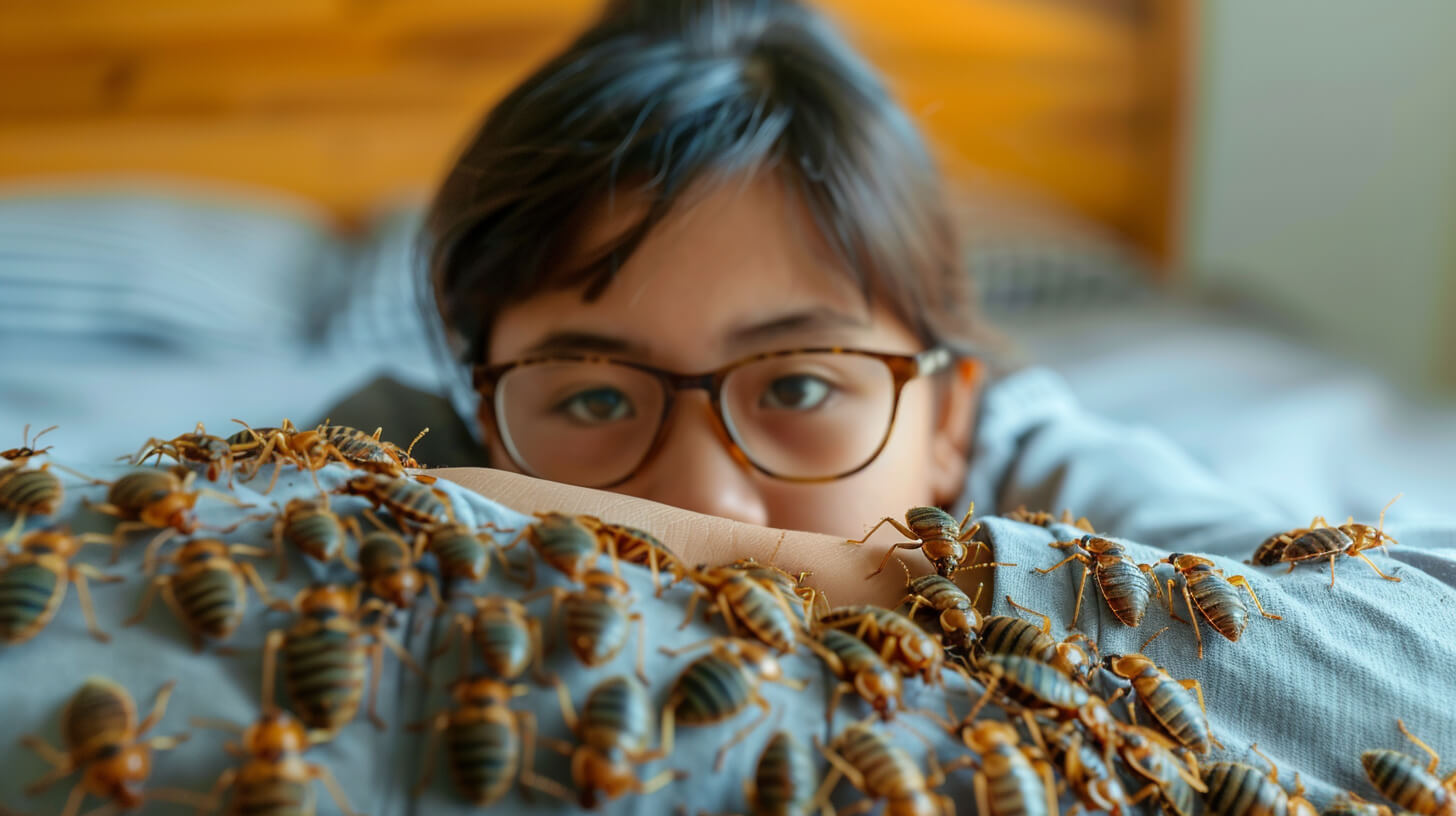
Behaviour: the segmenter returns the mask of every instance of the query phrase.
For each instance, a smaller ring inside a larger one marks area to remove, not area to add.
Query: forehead
[[[490,345],[492,361],[515,359],[553,335],[597,335],[619,339],[645,362],[693,369],[717,365],[737,355],[790,345],[869,344],[884,350],[913,350],[913,339],[887,312],[868,303],[844,261],[829,247],[808,208],[775,176],[762,172],[748,178],[694,188],[641,242],[597,300],[584,302],[581,289],[550,290],[503,309],[494,325]],[[575,262],[585,261],[642,217],[644,203],[626,195],[601,204],[567,254]]]

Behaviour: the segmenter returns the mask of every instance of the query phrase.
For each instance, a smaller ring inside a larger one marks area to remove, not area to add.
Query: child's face
[[[749,181],[721,185],[689,199],[652,231],[596,301],[584,303],[580,290],[549,291],[500,312],[489,341],[491,363],[547,353],[601,353],[684,373],[709,371],[758,352],[828,346],[907,354],[923,351],[923,343],[882,304],[868,304],[820,237],[807,210],[773,178],[762,174]],[[909,506],[952,502],[961,490],[974,403],[974,385],[953,373],[937,378],[920,377],[904,386],[893,431],[879,456],[863,470],[838,480],[818,483],[793,483],[766,476],[730,455],[704,390],[681,391],[668,416],[663,445],[641,470],[612,490],[692,510],[766,526],[858,537],[866,525],[883,515],[901,516]],[[582,255],[611,238],[638,213],[633,202],[617,198],[617,212],[597,218],[585,231]],[[507,469],[516,469],[497,438],[491,437],[492,461]]]

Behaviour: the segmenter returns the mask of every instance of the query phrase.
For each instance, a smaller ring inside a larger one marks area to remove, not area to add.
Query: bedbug
[[[571,776],[578,793],[577,801],[582,808],[593,809],[601,804],[629,793],[638,796],[650,795],[686,773],[666,769],[644,781],[635,774],[633,766],[663,759],[669,753],[661,746],[654,751],[647,748],[651,728],[650,705],[644,688],[629,677],[617,676],[603,681],[590,691],[578,719],[565,684],[558,681],[556,687],[564,723],[579,741],[576,746],[561,745],[561,750],[570,757]]]
[[[1088,534],[1077,540],[1052,542],[1049,546],[1059,549],[1072,549],[1071,553],[1051,568],[1032,570],[1043,575],[1055,571],[1075,559],[1083,565],[1071,626],[1075,627],[1080,612],[1088,571],[1095,573],[1098,587],[1111,612],[1123,625],[1135,627],[1140,625],[1150,598],[1159,587],[1151,566],[1132,561],[1120,543]]]
[[[953,516],[937,507],[920,506],[910,508],[905,516],[908,527],[892,517],[884,517],[859,540],[849,539],[846,543],[863,544],[882,526],[887,523],[911,541],[897,543],[887,551],[879,566],[868,577],[873,577],[881,572],[897,549],[921,549],[938,574],[949,577],[963,566],[972,563],[967,543],[980,529],[979,523],[969,524],[974,508],[973,503],[961,521],[957,523]],[[985,545],[976,541],[978,550]]]
[[[812,809],[826,803],[840,777],[846,778],[871,801],[886,800],[885,813],[897,816],[928,816],[954,813],[954,804],[949,798],[933,790],[944,782],[944,774],[931,752],[927,752],[928,774],[904,751],[890,741],[881,731],[856,723],[842,732],[827,746],[823,746],[815,736],[815,742],[831,766],[814,798]],[[872,807],[860,805],[856,809]]]
[[[268,487],[261,493],[268,494],[275,488],[281,470],[277,465],[290,464],[301,470],[307,470],[316,487],[322,492],[315,471],[332,462],[353,465],[318,429],[300,430],[287,419],[283,419],[281,427],[254,429],[241,420],[233,419],[237,423],[243,425],[244,430],[234,434],[226,439],[232,451],[235,461],[242,459],[252,463],[249,479],[254,478],[261,467],[268,464],[275,465]]]
[[[242,731],[241,744],[228,743],[224,746],[228,753],[247,759],[241,767],[227,769],[221,774],[209,795],[209,811],[216,808],[225,792],[233,790],[226,816],[314,816],[317,805],[312,783],[321,781],[344,816],[361,816],[350,807],[346,795],[327,767],[309,762],[303,758],[310,742],[307,732],[299,721],[284,711],[274,709],[264,712],[254,724]],[[237,730],[231,723],[216,723],[220,727]],[[214,723],[194,720],[193,725],[206,726]]]
[[[417,551],[426,551],[434,554],[443,581],[449,586],[456,581],[482,581],[488,576],[491,554],[501,563],[503,569],[508,569],[503,553],[489,534],[459,522],[444,522],[429,525],[418,532],[415,544]]]
[[[7,463],[0,471],[0,509],[16,513],[17,517],[10,530],[0,541],[0,552],[4,551],[10,542],[23,528],[26,517],[30,515],[46,516],[55,512],[63,501],[64,489],[60,481],[50,470],[50,463],[46,463],[37,468],[26,467],[30,459],[44,454],[52,448],[33,448],[42,436],[59,426],[51,426],[39,432],[33,438],[29,437],[29,425],[25,425],[22,446],[4,451],[0,455]]]
[[[1053,667],[1070,677],[1081,678],[1090,667],[1090,659],[1084,650],[1072,641],[1085,639],[1079,632],[1060,642],[1051,636],[1051,622],[1048,616],[1017,603],[1008,595],[1005,600],[1013,607],[1041,618],[1041,625],[1036,625],[1014,616],[994,615],[981,618],[977,633],[977,642],[982,655],[1006,655],[1028,657]]]
[[[1180,744],[1200,754],[1207,754],[1213,746],[1219,744],[1213,736],[1207,717],[1200,683],[1196,680],[1177,681],[1143,654],[1123,655],[1109,655],[1103,659],[1103,666],[1118,676],[1129,680],[1138,698],[1142,700],[1158,723]]]
[[[382,730],[385,724],[376,712],[382,646],[388,646],[404,664],[421,677],[423,673],[404,649],[377,624],[366,628],[357,623],[364,614],[387,606],[376,598],[361,604],[358,587],[348,589],[328,584],[316,584],[301,591],[292,605],[302,617],[288,630],[273,630],[266,636],[263,658],[263,708],[269,711],[274,704],[273,684],[278,651],[283,651],[285,681],[294,712],[312,731],[323,732],[318,739],[329,739],[353,719],[358,710],[366,672],[372,677],[367,713],[373,725]],[[373,656],[373,671],[366,670],[366,660]],[[371,634],[375,640],[371,645],[364,640]]]
[[[216,482],[222,474],[227,474],[228,484],[231,488],[234,465],[233,449],[228,440],[206,433],[204,423],[199,422],[193,432],[180,435],[168,440],[150,438],[130,460],[133,465],[144,465],[146,460],[153,457],[159,462],[164,455],[180,462],[186,461],[206,465],[205,476],[209,481]]]
[[[358,573],[359,567],[348,555],[345,549],[347,537],[343,523],[330,507],[326,494],[322,500],[292,498],[276,517],[270,533],[278,562],[277,579],[281,581],[287,576],[287,559],[283,546],[285,542],[315,561],[324,564],[337,559],[352,571]]]
[[[1294,792],[1286,792],[1278,781],[1278,773],[1274,763],[1253,744],[1249,748],[1270,766],[1269,772],[1238,762],[1218,762],[1203,767],[1203,780],[1208,789],[1205,798],[1210,816],[1319,816],[1313,806],[1303,797],[1304,789],[1296,772]]]
[[[1321,816],[1392,816],[1391,810],[1387,806],[1370,803],[1352,792],[1340,792],[1335,795],[1328,806],[1321,812]]]
[[[361,496],[369,500],[375,509],[382,507],[397,519],[421,525],[427,525],[454,520],[448,494],[441,489],[432,487],[435,480],[431,477],[397,478],[381,474],[361,474],[346,481],[336,492]]]
[[[771,705],[758,689],[761,682],[774,682],[796,690],[803,690],[804,683],[784,677],[779,663],[772,653],[761,644],[748,640],[714,639],[709,653],[693,661],[676,679],[663,710],[661,727],[662,751],[671,754],[676,724],[696,726],[708,725],[730,719],[752,704],[762,709],[761,714],[721,745],[715,758],[714,769],[719,771],[730,748],[745,738],[770,715]],[[700,647],[701,643],[680,649],[661,651],[671,656]]]
[[[943,641],[947,647],[962,653],[968,653],[976,642],[977,632],[981,626],[981,617],[975,608],[973,600],[950,579],[935,573],[911,577],[908,566],[900,560],[906,575],[906,594],[899,604],[911,604],[906,616],[914,619],[917,611],[923,607],[938,612],[937,621],[942,633]]]
[[[732,636],[739,637],[739,626],[765,644],[782,653],[793,651],[797,635],[801,629],[793,614],[791,605],[778,591],[749,576],[745,571],[728,567],[705,569],[701,567],[688,573],[699,588],[688,602],[681,629],[688,625],[700,599],[707,596],[713,605],[710,609],[721,614]]]
[[[538,663],[542,654],[540,624],[518,600],[501,596],[472,599],[476,608],[473,618],[463,614],[456,616],[463,640],[472,635],[490,672],[497,677],[507,681],[517,679],[530,665]]]
[[[580,582],[588,570],[593,569],[604,551],[610,551],[607,539],[597,534],[602,522],[590,516],[576,516],[555,512],[535,513],[537,521],[522,529],[504,548],[510,549],[523,540],[528,542],[540,558],[575,582]],[[535,559],[528,559],[526,587],[535,586]],[[617,560],[613,558],[613,573],[617,572]]]
[[[806,639],[805,643],[827,664],[834,676],[840,680],[833,692],[826,708],[826,718],[832,728],[834,715],[841,697],[847,691],[856,692],[883,720],[889,720],[897,711],[905,707],[900,676],[872,649],[860,639],[842,630],[830,628],[821,631],[816,639]]]
[[[938,640],[925,632],[910,619],[893,611],[870,605],[839,606],[819,618],[817,624],[819,628],[833,628],[851,631],[877,651],[881,657],[907,675],[919,675],[928,683],[939,683],[941,671],[945,664],[944,652]]]
[[[962,765],[978,766],[973,784],[979,814],[986,816],[1055,816],[1059,813],[1056,803],[1056,787],[1050,763],[1045,757],[1033,754],[1023,745],[1015,728],[1008,723],[990,720],[975,722],[966,721],[959,729],[959,734],[965,745],[979,755],[979,761],[964,756],[952,763],[952,767]]]
[[[1125,730],[1118,749],[1127,769],[1149,782],[1128,801],[1134,805],[1151,796],[1155,796],[1164,810],[1172,816],[1196,816],[1198,795],[1208,790],[1201,778],[1196,761],[1186,753],[1182,759],[1162,735],[1140,726],[1130,726]]]
[[[359,542],[357,557],[362,584],[372,596],[384,600],[396,609],[411,609],[422,589],[429,593],[439,611],[444,612],[443,603],[434,577],[416,566],[420,553],[398,534],[390,530],[373,514],[366,510],[365,514],[376,529],[364,534],[357,521],[351,517],[346,522]]]
[[[234,556],[265,557],[267,551],[243,545],[231,545],[216,539],[195,539],[186,542],[169,560],[175,565],[175,572],[154,578],[143,596],[136,614],[125,622],[125,626],[135,625],[144,619],[158,591],[177,618],[185,624],[191,633],[194,651],[201,651],[204,637],[219,640],[228,639],[242,621],[246,610],[246,583],[251,585],[264,603],[276,608],[288,609],[286,602],[275,602],[251,563],[237,560]]]
[[[551,780],[538,777],[533,770],[536,727],[534,715],[528,711],[515,711],[509,708],[509,700],[528,691],[525,686],[513,686],[483,675],[472,675],[452,683],[450,692],[455,704],[453,710],[439,712],[427,726],[430,733],[421,778],[415,788],[416,796],[426,788],[433,773],[433,759],[439,735],[444,735],[449,763],[457,789],[468,802],[479,807],[488,806],[499,800],[517,778],[522,785],[545,790],[563,799],[570,799],[570,795]]]
[[[166,682],[158,693],[151,712],[138,723],[135,703],[123,687],[106,678],[91,676],[71,698],[61,715],[61,728],[65,752],[57,750],[37,735],[24,735],[22,743],[33,750],[53,768],[48,774],[25,789],[32,796],[79,769],[83,774],[66,801],[61,816],[75,816],[87,794],[107,799],[120,809],[136,809],[149,800],[171,801],[196,806],[207,804],[202,796],[184,791],[161,789],[142,790],[150,773],[152,752],[172,749],[188,739],[188,734],[140,739],[163,718],[175,681]]]
[[[1385,574],[1364,554],[1364,550],[1398,543],[1383,531],[1383,522],[1387,509],[1401,496],[1396,496],[1381,511],[1377,527],[1355,523],[1351,517],[1344,525],[1330,525],[1321,517],[1316,517],[1309,527],[1274,535],[1264,541],[1255,552],[1253,562],[1267,567],[1279,563],[1289,563],[1289,572],[1302,562],[1325,559],[1329,560],[1332,589],[1335,581],[1335,562],[1337,556],[1356,557],[1366,562],[1378,575],[1389,581],[1400,582],[1400,577]]]
[[[1198,644],[1199,659],[1203,658],[1203,647],[1198,619],[1194,609],[1220,634],[1232,642],[1236,642],[1248,624],[1249,614],[1238,594],[1237,587],[1242,587],[1254,601],[1261,614],[1266,618],[1279,620],[1283,617],[1265,612],[1252,588],[1243,576],[1225,577],[1212,560],[1194,555],[1173,553],[1159,562],[1168,564],[1184,578],[1183,593]],[[1173,614],[1172,605],[1174,581],[1168,578],[1169,614]]]
[[[1060,515],[1056,516],[1046,511],[1029,511],[1024,505],[1020,505],[1015,509],[1007,512],[1002,516],[1009,520],[1040,526],[1045,528],[1054,523],[1077,527],[1087,533],[1095,535],[1096,531],[1086,517],[1080,517],[1073,519],[1070,509],[1064,509]]]
[[[376,428],[372,435],[352,427],[340,425],[321,425],[317,430],[321,438],[336,449],[352,466],[369,471],[398,477],[404,475],[405,468],[419,468],[420,464],[411,457],[413,447],[429,431],[427,427],[418,433],[407,449],[401,449],[389,442],[381,441],[382,428]]]
[[[1049,741],[1050,752],[1060,763],[1063,775],[1086,809],[1121,816],[1131,810],[1130,796],[1110,757],[1104,752],[1099,752],[1071,722],[1054,733]],[[1105,748],[1110,751],[1115,745],[1109,744]]]
[[[779,593],[801,625],[806,625],[808,621],[818,614],[828,611],[827,603],[823,594],[804,583],[804,578],[811,573],[805,572],[796,577],[771,564],[760,563],[754,557],[745,557],[732,562],[726,568],[740,571],[762,585]]]
[[[761,753],[752,778],[744,780],[744,795],[752,813],[768,816],[802,816],[810,812],[815,793],[816,771],[812,757],[802,743],[790,731],[779,731],[772,736]]]
[[[978,660],[978,666],[989,678],[982,699],[972,710],[971,720],[997,687],[1004,686],[1011,698],[1024,704],[1038,707],[1049,706],[1061,712],[1074,712],[1090,700],[1089,693],[1058,670],[1032,658],[1007,655],[987,655]]]
[[[1436,751],[1409,731],[1401,720],[1397,718],[1397,725],[1402,734],[1423,750],[1430,758],[1424,768],[1417,759],[1397,751],[1386,749],[1369,750],[1362,753],[1361,762],[1372,785],[1391,801],[1404,810],[1425,816],[1453,816],[1456,812],[1456,771],[1443,780],[1436,775],[1440,759]]]
[[[589,667],[599,667],[615,658],[625,646],[632,624],[637,627],[636,673],[644,684],[650,683],[644,669],[645,634],[642,614],[631,610],[630,586],[624,579],[601,570],[591,570],[581,577],[582,588],[574,591],[553,587],[532,594],[523,600],[543,594],[552,595],[550,619],[555,621],[564,609],[564,634],[568,647],[580,662]]]
[[[592,517],[577,517],[592,528],[607,544],[609,553],[614,553],[617,561],[647,566],[652,574],[656,597],[660,597],[664,588],[659,574],[663,571],[668,572],[674,582],[681,580],[687,575],[687,569],[671,550],[653,535],[640,529],[624,525],[603,522]]]
[[[64,602],[67,585],[74,582],[88,629],[93,637],[102,642],[108,642],[110,637],[101,630],[96,620],[87,583],[87,578],[100,582],[115,582],[123,580],[120,576],[104,575],[90,565],[70,563],[81,547],[81,541],[67,532],[55,530],[40,530],[27,534],[21,541],[19,554],[9,556],[0,570],[0,640],[13,646],[27,641],[46,627]]]
[[[117,562],[127,533],[136,530],[161,529],[161,533],[148,544],[147,551],[152,553],[174,534],[190,535],[199,529],[194,510],[198,497],[205,494],[240,507],[249,507],[234,497],[205,488],[192,489],[197,473],[178,463],[166,469],[145,469],[132,471],[109,484],[106,503],[90,505],[95,511],[121,519],[110,535],[92,534],[83,535],[83,541],[105,541],[111,543],[113,550],[111,562]],[[219,531],[228,533],[238,525]]]

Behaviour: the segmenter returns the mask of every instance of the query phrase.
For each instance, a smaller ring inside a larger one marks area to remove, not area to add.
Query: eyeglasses
[[[590,355],[557,355],[474,367],[474,386],[490,402],[497,435],[516,466],[533,476],[590,487],[614,487],[638,473],[663,444],[667,419],[679,390],[706,390],[720,429],[733,456],[771,477],[793,482],[823,482],[845,477],[865,468],[878,456],[891,434],[903,386],[913,379],[945,369],[954,357],[948,349],[935,348],[911,356],[832,347],[770,352],[744,358],[709,373],[683,374],[633,362]]]

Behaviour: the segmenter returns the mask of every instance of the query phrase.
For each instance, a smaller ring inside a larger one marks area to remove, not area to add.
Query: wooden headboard
[[[601,0],[70,0],[60,3],[0,0],[0,180],[144,173],[236,183],[291,192],[319,202],[346,222],[368,213],[385,198],[428,191],[488,105],[591,20]],[[928,132],[949,174],[1014,181],[1049,195],[1123,236],[1155,258],[1168,259],[1176,248],[1189,0],[818,0],[872,61],[885,71],[901,100]]]

